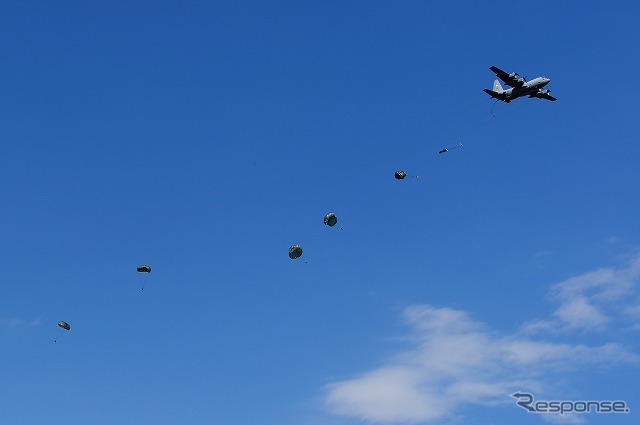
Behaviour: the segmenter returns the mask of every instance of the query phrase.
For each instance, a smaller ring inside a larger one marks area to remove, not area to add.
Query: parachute
[[[151,272],[151,267],[147,265],[140,265],[138,266],[137,267],[137,272],[140,273],[145,273],[150,274]],[[140,278],[141,292],[144,292],[144,289],[146,281],[148,280],[148,276],[143,276],[145,275],[139,274]]]
[[[302,256],[303,250],[302,252],[302,247],[298,245],[292,245],[289,249],[289,257],[292,259],[296,259]]]
[[[394,175],[396,179],[401,180],[408,176],[404,171],[400,170],[398,171],[396,171]],[[411,175],[409,176],[414,177],[418,179],[421,177],[417,175]]]
[[[453,150],[461,147],[464,145],[461,143],[458,145],[453,147],[445,148],[442,149],[437,153],[442,154],[448,152],[451,150]]]
[[[332,227],[336,225],[338,220],[337,219],[336,215],[332,212],[329,212],[324,218],[324,224],[330,227]]]
[[[59,321],[57,325],[59,327],[58,331],[54,340],[54,343],[57,343],[62,337],[65,332],[62,330],[68,331],[70,330],[70,326],[67,322],[63,321]]]

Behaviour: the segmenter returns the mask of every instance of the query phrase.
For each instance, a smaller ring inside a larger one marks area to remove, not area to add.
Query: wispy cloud
[[[620,318],[620,311],[626,312],[630,316],[640,320],[640,306],[638,284],[640,277],[640,255],[636,255],[625,265],[615,268],[603,268],[574,277],[568,279],[552,286],[550,292],[550,299],[560,304],[550,319],[540,319],[524,324],[522,328],[524,332],[533,333],[552,330],[559,332],[566,331],[600,331],[605,329],[614,318]]]
[[[502,333],[488,328],[464,311],[421,304],[407,307],[403,313],[404,320],[411,329],[407,347],[375,368],[350,379],[334,382],[326,386],[325,406],[331,413],[374,423],[393,424],[429,423],[452,419],[461,404],[495,405],[513,402],[507,395],[522,389],[536,393],[554,392],[554,384],[550,377],[579,368],[640,362],[640,357],[621,344],[610,342],[594,346],[554,342],[526,332]],[[635,289],[635,282],[640,275],[640,257],[636,257],[624,267],[617,269],[602,269],[566,280],[551,288],[552,299],[561,302],[552,318],[528,324],[530,331],[544,327],[561,325],[567,330],[597,330],[606,327],[612,318],[602,306],[625,300]],[[545,420],[579,423],[583,418],[576,416],[553,417],[544,414]],[[637,313],[632,308],[628,313]]]
[[[42,323],[38,320],[33,320],[29,321],[21,319],[11,318],[0,318],[0,328],[16,328],[33,327],[38,326]]]

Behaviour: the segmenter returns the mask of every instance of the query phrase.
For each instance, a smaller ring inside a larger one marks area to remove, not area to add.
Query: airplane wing
[[[535,94],[531,95],[531,97],[535,97],[552,101],[556,101],[557,99],[549,94],[548,91],[543,91]]]
[[[519,79],[518,74],[514,72],[510,74],[494,66],[489,67],[496,75],[499,78],[507,85],[511,87],[521,87],[524,83],[524,79]]]

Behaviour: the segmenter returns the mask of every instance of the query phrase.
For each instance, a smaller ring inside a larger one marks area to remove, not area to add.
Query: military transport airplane
[[[506,85],[512,88],[504,90],[497,79],[494,81],[493,90],[485,89],[482,90],[492,97],[507,103],[519,97],[528,95],[531,98],[535,97],[552,101],[558,100],[550,95],[551,91],[541,89],[550,82],[549,78],[542,76],[529,81],[524,78],[520,78],[516,71],[510,74],[494,66],[489,67]]]

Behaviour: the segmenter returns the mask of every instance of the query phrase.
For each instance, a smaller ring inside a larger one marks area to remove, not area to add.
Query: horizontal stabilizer
[[[488,94],[493,98],[498,99],[504,102],[509,103],[510,101],[504,93],[501,93],[497,92],[487,89],[483,89],[484,92]]]
[[[483,89],[484,92],[488,94],[492,97],[497,98],[502,98],[501,93],[487,89]]]

